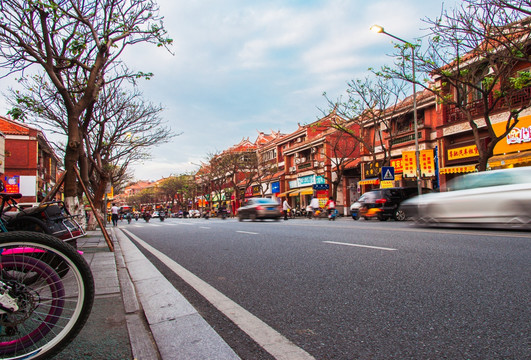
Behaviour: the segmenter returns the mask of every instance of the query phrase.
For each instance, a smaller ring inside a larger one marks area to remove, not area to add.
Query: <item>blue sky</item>
[[[123,57],[132,69],[155,73],[153,80],[141,82],[139,86],[146,99],[164,106],[163,118],[174,131],[183,133],[171,142],[152,149],[153,159],[133,167],[136,180],[154,180],[196,169],[191,163],[201,163],[209,153],[223,150],[248,137],[253,142],[259,131],[268,132],[272,130],[289,133],[297,129],[297,123],[310,123],[323,116],[321,109],[328,108],[323,91],[332,99],[344,94],[349,80],[361,78],[367,74],[367,68],[391,64],[393,59],[388,56],[393,50],[390,37],[368,31],[372,24],[383,25],[387,31],[407,40],[422,36],[425,25],[420,18],[438,16],[444,1],[434,0],[286,0],[253,0],[190,0],[186,1],[158,0],[169,36],[174,40],[173,55],[160,48],[142,45],[129,48]],[[0,112],[5,115],[7,108],[1,99]],[[445,6],[451,6],[460,0],[445,1]],[[1,82],[0,91],[5,91],[6,82]]]

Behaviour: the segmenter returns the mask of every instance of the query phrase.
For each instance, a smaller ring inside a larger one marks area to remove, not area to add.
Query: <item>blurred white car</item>
[[[531,167],[522,167],[518,168],[488,171],[467,174],[454,179],[447,184],[448,191],[444,192],[426,194],[407,200],[401,204],[400,209],[404,211],[406,217],[412,218],[418,223],[436,225],[448,225],[455,224],[478,227],[494,227],[531,229]]]
[[[199,210],[191,209],[193,210],[189,210],[189,217],[192,218],[200,218],[201,214],[200,214]]]

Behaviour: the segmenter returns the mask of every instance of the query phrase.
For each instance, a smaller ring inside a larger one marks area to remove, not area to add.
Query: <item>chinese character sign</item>
[[[420,151],[420,155],[421,175],[422,177],[426,177],[435,176],[434,155],[434,153],[432,149],[428,149],[430,150],[422,150]]]
[[[402,158],[403,176],[406,177],[416,177],[416,163],[415,152],[413,151],[405,151],[407,152],[402,152]]]
[[[395,168],[395,173],[401,173],[403,172],[402,159],[402,158],[398,159],[391,159],[390,164],[391,166]]]
[[[17,176],[10,176],[12,177],[6,176],[5,178],[5,182],[6,186],[5,192],[10,193],[19,193],[20,176],[16,175]]]
[[[451,149],[448,150],[448,160],[453,160],[466,158],[479,156],[479,153],[477,148],[476,145],[471,145],[469,146]]]

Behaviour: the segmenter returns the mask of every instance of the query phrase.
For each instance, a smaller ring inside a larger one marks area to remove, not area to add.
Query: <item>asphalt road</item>
[[[235,219],[167,219],[163,223],[153,218],[148,224],[140,220],[129,225],[122,223],[122,228],[130,231],[224,294],[317,359],[440,359],[531,359],[530,298],[531,233],[494,231],[414,228],[408,223],[340,219],[336,221],[299,219],[285,221],[239,222]],[[227,341],[243,359],[269,358],[268,354],[214,309],[200,296],[167,268],[151,257],[161,270]]]

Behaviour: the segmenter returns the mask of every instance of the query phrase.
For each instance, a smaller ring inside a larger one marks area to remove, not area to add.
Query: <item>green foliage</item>
[[[527,71],[519,71],[516,76],[510,78],[510,82],[513,87],[518,90],[531,86],[531,72]]]
[[[6,113],[9,115],[15,120],[19,120],[23,122],[26,120],[27,116],[25,112],[20,108],[16,107],[15,107],[10,110]]]

